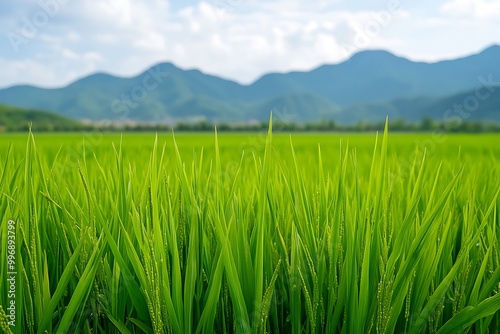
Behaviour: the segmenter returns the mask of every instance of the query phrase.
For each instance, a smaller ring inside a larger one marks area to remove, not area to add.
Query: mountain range
[[[419,120],[425,117],[441,120],[454,117],[465,119],[500,122],[500,46],[494,45],[479,53],[462,58],[431,63],[415,62],[381,50],[362,51],[353,55],[349,60],[337,64],[323,65],[310,71],[266,74],[251,84],[245,85],[196,70],[183,70],[171,63],[161,63],[134,77],[122,78],[103,73],[97,73],[76,81],[65,87],[50,89],[24,85],[0,89],[0,103],[26,108],[48,110],[73,119],[126,121],[171,122],[186,120],[205,119],[214,122],[240,122],[254,120],[267,120],[272,110],[280,118],[298,122],[331,119],[345,124],[361,121],[378,121],[388,116],[409,121]]]

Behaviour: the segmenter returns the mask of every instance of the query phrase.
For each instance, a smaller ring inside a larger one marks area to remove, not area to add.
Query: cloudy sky
[[[0,5],[0,88],[18,84],[32,84],[45,87],[58,87],[96,71],[102,71],[121,76],[133,76],[159,62],[170,61],[183,68],[196,68],[247,84],[264,73],[272,71],[307,70],[324,63],[336,63],[346,59],[352,53],[365,49],[385,49],[414,60],[433,61],[476,53],[493,44],[500,44],[500,0],[361,0],[357,1],[339,0],[144,0],[4,0]]]

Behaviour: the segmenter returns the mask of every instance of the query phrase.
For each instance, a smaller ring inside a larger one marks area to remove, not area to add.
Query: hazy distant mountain
[[[434,63],[413,62],[396,56],[386,51],[363,51],[356,54],[348,61],[335,65],[325,65],[308,72],[294,72],[283,74],[269,74],[256,81],[250,88],[255,95],[265,99],[286,92],[313,92],[326,98],[342,106],[372,101],[389,100],[405,97],[432,96],[442,96],[451,95],[471,89],[481,84],[481,78],[486,79],[491,76],[496,81],[496,85],[500,85],[500,46],[493,46],[478,54],[459,59]]]
[[[480,121],[485,121],[500,122],[500,85],[482,88],[481,93],[488,94],[488,98],[480,99],[476,97],[476,89],[442,98],[430,97],[404,98],[388,101],[374,102],[354,105],[343,108],[341,113],[337,114],[335,118],[339,123],[354,123],[360,120],[371,122],[383,120],[387,115],[391,119],[400,119],[411,122],[421,121],[424,118],[431,118],[443,122]]]
[[[190,118],[203,118],[213,121],[224,121],[265,120],[273,109],[289,120],[300,121],[330,118],[343,122],[351,122],[363,119],[370,120],[382,118],[387,114],[410,120],[420,119],[424,116],[442,118],[443,110],[452,107],[455,100],[463,97],[461,93],[471,91],[481,85],[500,85],[500,46],[493,46],[478,54],[463,58],[433,63],[413,62],[384,51],[363,51],[356,54],[347,61],[336,65],[324,65],[308,72],[274,73],[266,75],[250,85],[243,85],[195,70],[183,70],[170,63],[162,63],[135,77],[121,78],[101,73],[92,75],[59,89],[46,89],[29,86],[17,86],[0,90],[0,102],[21,107],[49,110],[77,119],[100,120],[104,119],[123,120],[127,119],[150,121],[175,120]],[[480,111],[471,116],[477,119],[491,119],[499,121],[498,100],[492,97],[481,104]]]

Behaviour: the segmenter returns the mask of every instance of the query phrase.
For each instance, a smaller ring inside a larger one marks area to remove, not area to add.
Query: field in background
[[[500,232],[499,194],[500,184],[500,135],[474,135],[388,134],[310,134],[272,135],[266,133],[218,134],[177,134],[174,141],[172,134],[103,134],[93,132],[84,134],[0,135],[1,246],[0,253],[0,291],[8,291],[7,244],[9,220],[16,222],[16,332],[150,333],[154,332],[199,333],[230,332],[404,333],[460,333],[468,328],[475,333],[494,333],[500,331]],[[1,293],[0,304],[8,315],[9,295]]]

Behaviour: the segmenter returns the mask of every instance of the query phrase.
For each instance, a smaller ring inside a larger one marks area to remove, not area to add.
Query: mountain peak
[[[361,62],[367,62],[365,61],[372,62],[388,61],[401,60],[407,60],[395,55],[389,51],[383,50],[373,49],[375,50],[365,50],[355,53],[351,57],[348,61]]]
[[[494,44],[481,51],[483,52],[480,53],[500,53],[500,45]]]
[[[161,62],[151,67],[150,69],[153,69],[157,67],[161,67],[162,69],[169,70],[178,70],[179,68],[174,63],[170,62],[166,61],[168,62]]]
[[[351,57],[357,57],[370,55],[373,56],[385,56],[396,57],[394,54],[386,50],[380,49],[368,49],[366,50],[362,50],[352,55],[354,56]]]
[[[122,78],[114,76],[110,74],[102,72],[99,72],[89,75],[70,84],[66,87],[85,87],[89,85],[103,85],[116,83],[118,81],[122,79]]]

